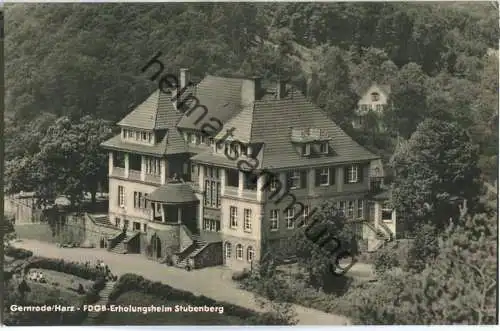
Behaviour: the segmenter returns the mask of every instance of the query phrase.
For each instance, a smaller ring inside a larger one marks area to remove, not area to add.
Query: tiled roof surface
[[[155,190],[152,194],[147,197],[148,200],[162,202],[170,204],[193,202],[198,201],[190,184],[186,183],[176,182],[168,183],[162,186]]]
[[[342,163],[358,161],[366,161],[380,158],[357,143],[327,117],[325,113],[306,99],[299,91],[289,91],[288,97],[280,100],[272,99],[256,101],[253,108],[249,107],[243,110],[226,124],[218,137],[234,126],[233,138],[242,142],[265,143],[260,167],[272,169],[291,167],[303,167],[323,164]],[[329,149],[333,151],[332,155],[310,158],[299,155],[291,141],[292,128],[314,128],[323,130],[331,139]],[[212,153],[204,153],[193,158],[193,160],[212,162],[221,157]]]
[[[207,107],[208,112],[204,119],[199,123],[195,125],[195,122],[201,114],[201,110],[196,110],[189,116],[184,116],[179,123],[178,127],[189,129],[200,129],[203,123],[210,123],[209,118],[214,117],[224,123],[241,110],[241,91],[243,79],[237,78],[233,78],[219,77],[208,75],[194,88],[193,94],[197,97],[201,105]],[[183,98],[187,97],[188,93],[184,92]]]
[[[182,136],[176,126],[183,115],[175,109],[171,99],[171,95],[164,93],[158,89],[154,92],[142,103],[117,124],[117,125],[139,129],[156,130],[162,130],[166,129],[167,133],[163,139],[154,146],[149,146],[121,141],[120,135],[115,136],[102,144],[103,147],[128,151],[142,152],[157,155],[163,155],[181,153],[186,152],[186,145]]]

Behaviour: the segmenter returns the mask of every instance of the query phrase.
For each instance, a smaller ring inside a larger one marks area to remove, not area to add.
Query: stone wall
[[[222,245],[221,241],[216,243],[210,243],[201,251],[193,258],[193,264],[195,268],[200,268],[213,266],[222,265],[223,263],[223,254]]]

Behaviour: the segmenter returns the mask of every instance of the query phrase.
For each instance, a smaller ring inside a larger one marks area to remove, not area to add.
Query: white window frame
[[[224,255],[225,259],[230,259],[232,255],[232,244],[229,242],[225,242],[224,247]]]
[[[364,201],[362,200],[358,200],[357,203],[357,217],[359,218],[363,218],[364,210]]]
[[[380,214],[382,221],[387,222],[392,222],[392,215],[393,209],[389,207],[389,202],[384,202],[381,207],[381,214]],[[389,219],[385,219],[382,217],[384,212],[390,212],[391,218]]]
[[[125,190],[124,186],[119,185],[118,188],[118,205],[123,208],[124,206],[125,208]]]
[[[239,260],[243,260],[243,250],[244,252],[243,245],[241,244],[237,244],[236,247],[236,259]]]
[[[307,143],[302,146],[302,150],[301,151],[303,156],[309,156],[311,154],[310,151],[310,144]]]
[[[359,179],[358,176],[358,172],[359,166],[357,165],[353,165],[348,168],[348,175],[347,173],[348,179],[348,183],[358,183]]]
[[[250,247],[247,247],[247,260],[248,262],[252,262],[254,260],[255,256],[255,251],[252,246],[248,246]]]
[[[323,142],[322,144],[321,142],[320,148],[320,152],[323,154],[328,154],[329,152],[329,146],[328,142]]]
[[[342,212],[342,216],[346,216],[346,201],[339,201],[339,211]]]
[[[310,209],[309,205],[304,205],[303,213],[303,217],[304,221],[307,220],[308,216],[309,218]]]
[[[274,209],[270,210],[270,231],[278,231],[279,229],[279,209]]]
[[[292,174],[290,178],[290,188],[293,189],[300,189],[301,181],[301,175],[300,171],[292,171]],[[295,183],[295,181],[298,181],[298,183]]]
[[[295,217],[295,210],[292,208],[288,209],[286,209],[285,214],[286,225],[287,229],[294,229],[295,225],[294,219]]]
[[[271,192],[275,192],[278,188],[278,184],[280,183],[279,179],[273,176],[270,184],[270,190]]]
[[[321,168],[320,173],[320,186],[329,186],[330,180],[330,169],[328,168]],[[326,182],[324,182],[324,178],[326,175]],[[326,174],[325,172],[326,170]]]
[[[238,218],[237,207],[233,206],[230,206],[230,212],[229,216],[230,216],[229,224],[230,228],[234,229],[238,227]]]
[[[354,216],[354,202],[355,201],[351,200],[347,202],[347,217],[349,218],[353,218]]]
[[[244,221],[243,223],[245,232],[251,232],[252,230],[252,210],[250,209],[244,209]]]

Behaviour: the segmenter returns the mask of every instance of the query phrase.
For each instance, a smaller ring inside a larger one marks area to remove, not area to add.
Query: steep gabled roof
[[[183,138],[176,126],[183,115],[175,109],[171,100],[171,95],[157,89],[148,98],[118,123],[119,126],[148,130],[166,130],[167,132],[161,141],[152,146],[134,144],[122,141],[120,135],[115,136],[102,144],[103,147],[113,149],[134,152],[142,152],[154,155],[163,155],[181,153],[186,152],[186,145]]]
[[[373,82],[369,84],[367,84],[363,87],[355,91],[357,95],[361,98],[365,96],[368,91],[373,88],[379,89],[379,90],[387,96],[389,96],[391,92],[391,86],[387,84],[380,84]]]
[[[208,75],[190,92],[199,100],[199,104],[205,106],[208,112],[202,123],[207,123],[212,116],[224,123],[241,110],[241,92],[243,79],[235,78],[219,77]],[[184,116],[179,123],[177,127],[187,129],[200,129],[203,124],[194,124],[202,112],[196,111],[189,116]],[[190,94],[186,91],[180,99],[186,98]]]
[[[232,138],[247,143],[263,143],[264,146],[259,157],[260,164],[259,168],[268,168],[305,167],[314,165],[368,161],[380,158],[357,143],[339,127],[320,109],[307,100],[299,91],[292,89],[284,99],[265,98],[254,103],[253,107],[247,107],[226,123],[217,138],[221,138],[226,131],[234,127]],[[300,156],[291,140],[292,128],[312,128],[319,129],[326,133],[331,139],[329,144],[333,154],[312,158]],[[222,160],[225,156],[208,151],[193,157],[192,159],[204,162],[227,164],[227,160]],[[235,165],[235,161],[229,161]]]

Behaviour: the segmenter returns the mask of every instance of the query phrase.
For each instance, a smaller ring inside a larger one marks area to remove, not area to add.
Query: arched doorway
[[[160,238],[155,234],[154,234],[151,239],[152,255],[152,256],[156,258],[160,258],[162,257],[161,244],[162,244]]]
[[[104,238],[101,237],[100,242],[100,248],[105,248],[105,242]]]

